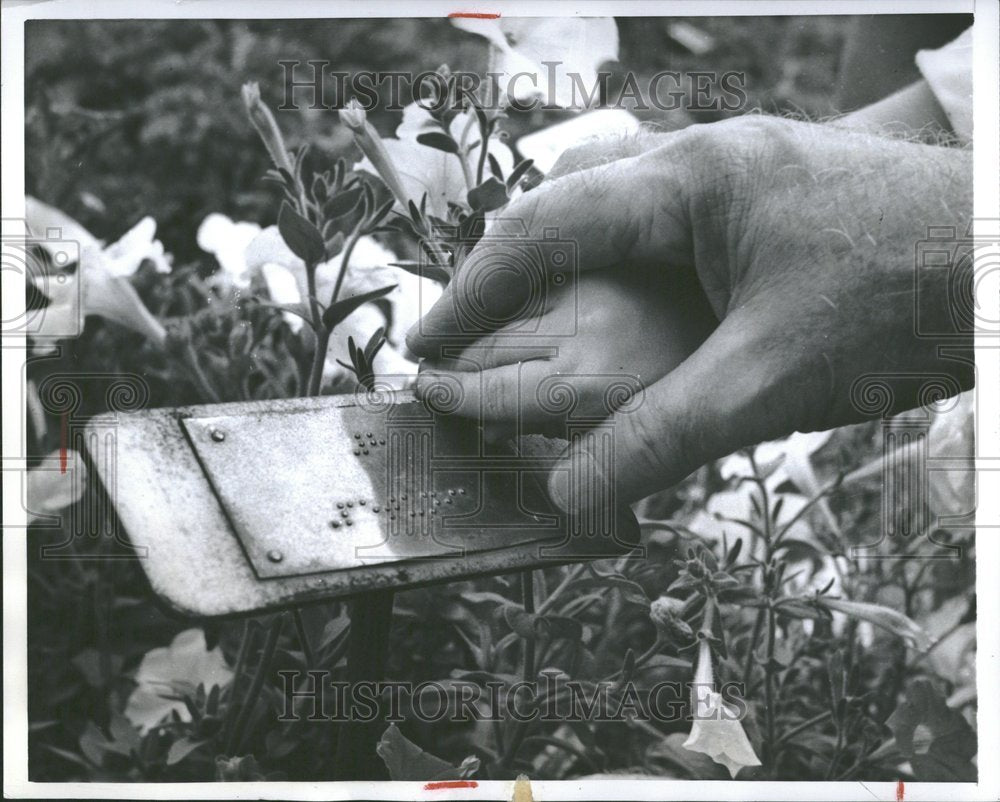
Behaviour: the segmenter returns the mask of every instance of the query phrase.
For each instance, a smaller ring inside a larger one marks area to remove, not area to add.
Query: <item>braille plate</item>
[[[434,420],[418,403],[372,411],[355,406],[338,410],[308,409],[228,416],[190,417],[182,421],[198,458],[259,578],[309,574],[402,560],[463,555],[555,537],[557,522],[538,493],[536,476],[505,454],[483,455],[477,427],[457,418]]]
[[[114,426],[113,459],[90,454],[94,473],[99,477],[155,591],[177,612],[200,617],[230,615],[389,588],[400,588],[621,554],[638,540],[638,525],[627,506],[614,511],[613,536],[576,536],[566,516],[553,512],[539,486],[554,460],[559,445],[521,440],[518,453],[486,447],[475,424],[451,417],[434,417],[405,393],[394,404],[373,409],[357,405],[354,395],[157,409],[119,415]],[[93,420],[92,429],[107,431],[108,420]],[[86,437],[88,448],[97,448],[97,437]]]

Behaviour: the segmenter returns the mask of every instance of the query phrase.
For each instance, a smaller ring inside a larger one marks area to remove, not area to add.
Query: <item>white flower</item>
[[[197,243],[202,250],[213,255],[219,263],[223,280],[241,289],[249,286],[249,278],[247,274],[246,250],[262,228],[255,223],[243,221],[236,222],[227,216],[219,213],[211,213],[202,221],[197,233]]]
[[[592,103],[587,101],[598,81],[597,68],[604,62],[617,60],[619,47],[617,26],[613,18],[558,17],[554,18],[503,17],[498,19],[452,18],[455,26],[488,39],[492,45],[489,72],[501,74],[500,83],[515,100],[524,101],[534,97],[542,97],[548,103],[567,108],[583,108],[600,101],[596,95]],[[555,63],[552,83],[554,91],[550,97],[550,70],[543,62]],[[528,73],[512,83],[511,79],[520,73]]]
[[[441,218],[447,217],[448,201],[467,207],[466,196],[469,191],[458,155],[444,152],[417,142],[417,135],[436,129],[429,111],[413,103],[404,108],[402,121],[396,130],[396,138],[382,138],[381,144],[389,158],[401,183],[404,195],[419,206],[423,195],[427,193],[427,212]],[[480,141],[479,129],[473,114],[469,112],[457,114],[450,124],[450,135],[461,145],[468,146]],[[490,138],[487,149],[497,160],[506,176],[513,168],[513,157],[509,148],[495,136]],[[483,145],[479,143],[466,156],[471,172],[475,171]],[[354,170],[363,170],[376,175],[380,174],[367,156],[354,166]],[[397,201],[396,210],[403,211],[405,206]]]
[[[535,167],[546,173],[550,172],[561,154],[571,148],[596,139],[614,136],[620,137],[637,133],[640,128],[640,123],[631,113],[622,109],[600,109],[576,116],[570,119],[521,137],[517,143],[518,149],[524,157],[532,159]]]
[[[75,336],[80,332],[79,315],[96,315],[138,332],[158,343],[162,343],[165,336],[164,327],[146,308],[128,279],[146,259],[153,261],[158,272],[170,272],[170,265],[160,242],[154,239],[156,223],[147,216],[115,243],[106,247],[82,226],[60,211],[28,196],[26,200],[26,215],[28,227],[33,236],[44,249],[54,254],[59,251],[59,241],[75,241],[80,247],[79,263],[74,274],[59,271],[46,277],[32,276],[33,280],[50,301],[44,312],[36,336]]]
[[[86,469],[80,454],[74,450],[67,450],[64,454],[59,451],[55,451],[44,458],[40,464],[28,470],[26,476],[26,486],[28,522],[33,522],[55,514],[60,510],[76,502],[82,496],[86,482]]]
[[[714,761],[723,765],[729,770],[734,780],[741,768],[762,765],[740,722],[738,708],[725,703],[721,694],[714,691],[714,680],[711,662],[711,652],[709,642],[703,639],[699,646],[699,657],[692,689],[694,697],[693,723],[690,735],[684,743],[684,748],[705,754]]]
[[[199,629],[189,629],[178,634],[169,647],[153,649],[144,655],[135,677],[138,686],[129,697],[123,714],[143,733],[161,722],[175,710],[185,722],[190,720],[190,714],[183,702],[165,698],[173,693],[171,683],[182,682],[197,686],[202,683],[208,691],[215,685],[223,687],[232,680],[232,672],[226,663],[220,646],[208,652],[203,631]]]

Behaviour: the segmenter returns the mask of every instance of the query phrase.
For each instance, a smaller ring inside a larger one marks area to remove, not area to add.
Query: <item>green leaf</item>
[[[325,244],[321,233],[315,226],[295,210],[286,200],[281,207],[278,218],[278,228],[281,235],[286,244],[293,253],[309,265],[315,265],[323,261],[325,254]]]
[[[457,154],[459,151],[459,145],[451,136],[442,132],[432,131],[421,134],[417,136],[417,142],[423,145],[452,154]]]
[[[331,330],[363,304],[385,296],[399,286],[394,284],[380,289],[343,299],[329,306],[323,314],[322,321],[327,330]]]
[[[948,707],[944,698],[937,691],[930,680],[919,677],[907,687],[904,699],[886,722],[894,734],[897,748],[910,762],[917,779],[923,781],[951,781],[974,782],[977,778],[977,771],[970,761],[977,751],[976,735],[962,714]]]
[[[481,765],[479,759],[471,756],[466,758],[460,766],[455,766],[423,750],[404,736],[393,722],[385,731],[376,747],[376,752],[385,764],[393,781],[424,781],[468,778],[476,773]]]
[[[363,193],[362,188],[358,187],[339,194],[325,204],[323,208],[324,215],[330,218],[341,216],[353,211],[361,201]]]
[[[469,205],[476,210],[484,212],[489,212],[504,206],[509,200],[506,186],[495,177],[490,176],[481,184],[469,191],[468,196]]]
[[[207,742],[206,740],[200,740],[196,741],[183,737],[175,741],[171,746],[167,754],[166,763],[169,766],[175,765],[185,759],[187,756]]]

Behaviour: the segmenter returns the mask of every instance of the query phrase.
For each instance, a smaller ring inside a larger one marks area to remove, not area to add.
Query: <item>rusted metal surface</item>
[[[486,448],[475,425],[452,417],[434,417],[408,396],[389,406],[358,406],[353,395],[143,411],[121,416],[117,432],[116,472],[100,475],[131,541],[147,550],[143,565],[156,592],[181,613],[199,616],[225,615],[386,588],[397,588],[620,553],[638,538],[638,526],[627,507],[616,512],[613,537],[574,537],[574,523],[551,510],[538,483],[552,463],[552,455],[526,441],[519,454]]]

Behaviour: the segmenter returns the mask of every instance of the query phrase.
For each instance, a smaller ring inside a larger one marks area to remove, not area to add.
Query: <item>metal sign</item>
[[[540,487],[561,448],[536,438],[521,438],[519,448],[487,446],[474,422],[433,414],[408,395],[392,404],[358,404],[354,395],[141,411],[119,417],[115,470],[97,469],[132,544],[145,550],[143,564],[154,589],[175,609],[187,615],[218,616],[327,598],[618,554],[638,541],[638,526],[628,507],[616,511],[608,531],[596,534],[552,508]]]

